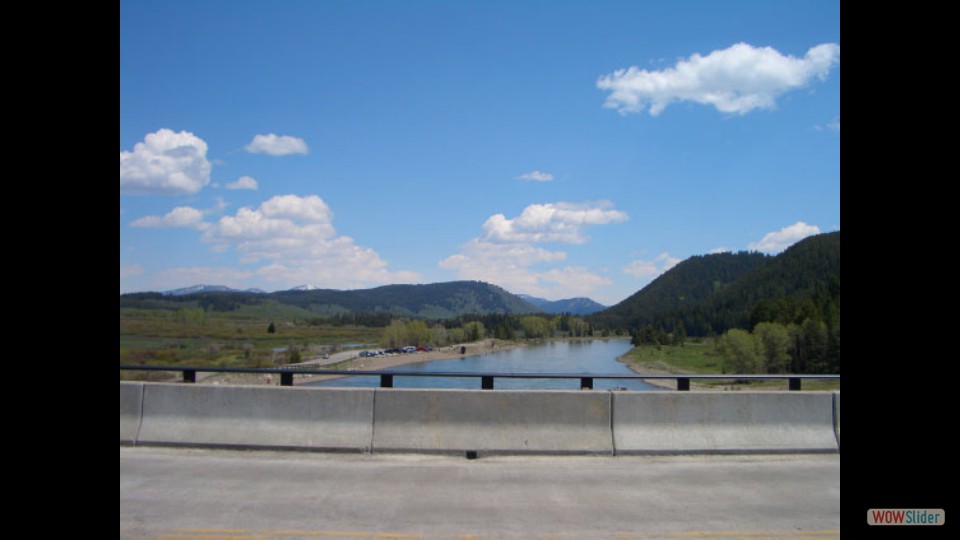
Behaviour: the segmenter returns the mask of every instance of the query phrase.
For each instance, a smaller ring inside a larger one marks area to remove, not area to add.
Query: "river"
[[[596,339],[588,340],[554,341],[478,356],[413,364],[392,368],[391,371],[420,373],[441,372],[470,373],[549,373],[553,374],[634,375],[630,368],[615,359],[629,350],[631,346],[628,339]],[[480,378],[440,377],[408,377],[396,376],[393,385],[400,388],[480,388]],[[576,379],[509,379],[501,378],[495,380],[495,389],[579,389],[580,380]],[[625,388],[631,390],[658,390],[658,388],[638,380],[622,379],[599,379],[594,381],[594,389]],[[379,377],[353,377],[310,383],[309,386],[372,387],[379,385]]]

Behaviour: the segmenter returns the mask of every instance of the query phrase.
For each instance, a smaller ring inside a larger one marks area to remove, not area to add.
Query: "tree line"
[[[741,329],[730,329],[719,338],[719,348],[725,360],[724,371],[734,373],[767,373],[771,374],[790,373],[840,373],[840,327],[831,328],[823,321],[808,319],[801,324],[791,323],[786,325],[775,322],[761,322],[754,327],[752,332]]]
[[[537,315],[483,314],[461,315],[454,319],[438,320],[431,322],[420,319],[394,318],[384,329],[380,343],[384,348],[393,348],[405,346],[443,346],[494,338],[503,340],[540,339],[556,337],[586,337],[593,336],[593,330],[584,318],[568,314],[553,316]]]

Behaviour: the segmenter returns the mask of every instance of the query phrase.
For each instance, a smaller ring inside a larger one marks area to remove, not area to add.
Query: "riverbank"
[[[649,345],[634,347],[617,358],[632,371],[640,375],[724,375],[723,360],[712,343],[699,341],[693,341],[681,346],[664,346],[660,347]],[[732,391],[745,391],[786,390],[787,382],[782,380],[760,381],[737,381],[732,379],[710,380],[712,381],[692,379],[690,386],[691,390]],[[832,391],[841,389],[838,381],[805,381],[802,386],[806,390]],[[643,379],[646,383],[668,389],[676,389],[677,384],[675,379]]]
[[[297,364],[300,368],[313,369],[357,371],[379,371],[419,363],[487,355],[522,347],[528,347],[529,343],[492,339],[486,339],[481,341],[434,348],[432,351],[421,351],[412,353],[365,357],[360,357],[360,350],[338,352],[326,360],[316,359]],[[269,376],[239,373],[207,374],[199,373],[197,382],[207,384],[230,384],[234,385],[279,384],[279,375]],[[326,375],[294,374],[294,385],[301,385],[319,381],[341,378],[346,376]],[[466,351],[461,355],[461,346]]]
[[[617,361],[626,365],[630,370],[639,375],[674,375],[676,374],[665,370],[650,368],[652,367],[638,365],[631,360],[634,349],[632,347],[629,351],[617,357]],[[642,379],[647,384],[666,389],[677,390],[677,384],[676,380],[668,379]]]

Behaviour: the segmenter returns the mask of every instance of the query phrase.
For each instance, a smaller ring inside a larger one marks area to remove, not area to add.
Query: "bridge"
[[[475,390],[245,386],[120,382],[120,538],[636,538],[839,538],[840,392],[803,391],[670,392]]]

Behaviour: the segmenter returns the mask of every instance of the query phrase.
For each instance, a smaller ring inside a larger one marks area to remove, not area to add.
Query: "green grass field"
[[[659,346],[645,345],[636,347],[623,356],[623,361],[643,369],[674,374],[728,374],[723,357],[719,352],[714,341],[709,339],[705,339],[699,342],[689,341],[682,346]],[[699,381],[693,380],[692,385],[707,388],[742,390],[763,389],[787,389],[787,381],[746,381],[739,383],[732,381]],[[819,381],[805,380],[802,384],[804,390],[840,390],[839,381]]]
[[[150,312],[120,310],[120,364],[147,365],[181,365],[231,367],[268,367],[289,361],[289,353],[284,349],[291,347],[301,350],[301,360],[311,359],[333,348],[350,344],[377,343],[383,329],[357,326],[309,325],[289,320],[256,317],[250,314],[239,316],[232,314],[207,313],[197,310],[177,312],[154,311]],[[121,372],[121,379],[161,379],[164,375],[139,372]],[[275,326],[275,333],[267,332],[271,321]]]

